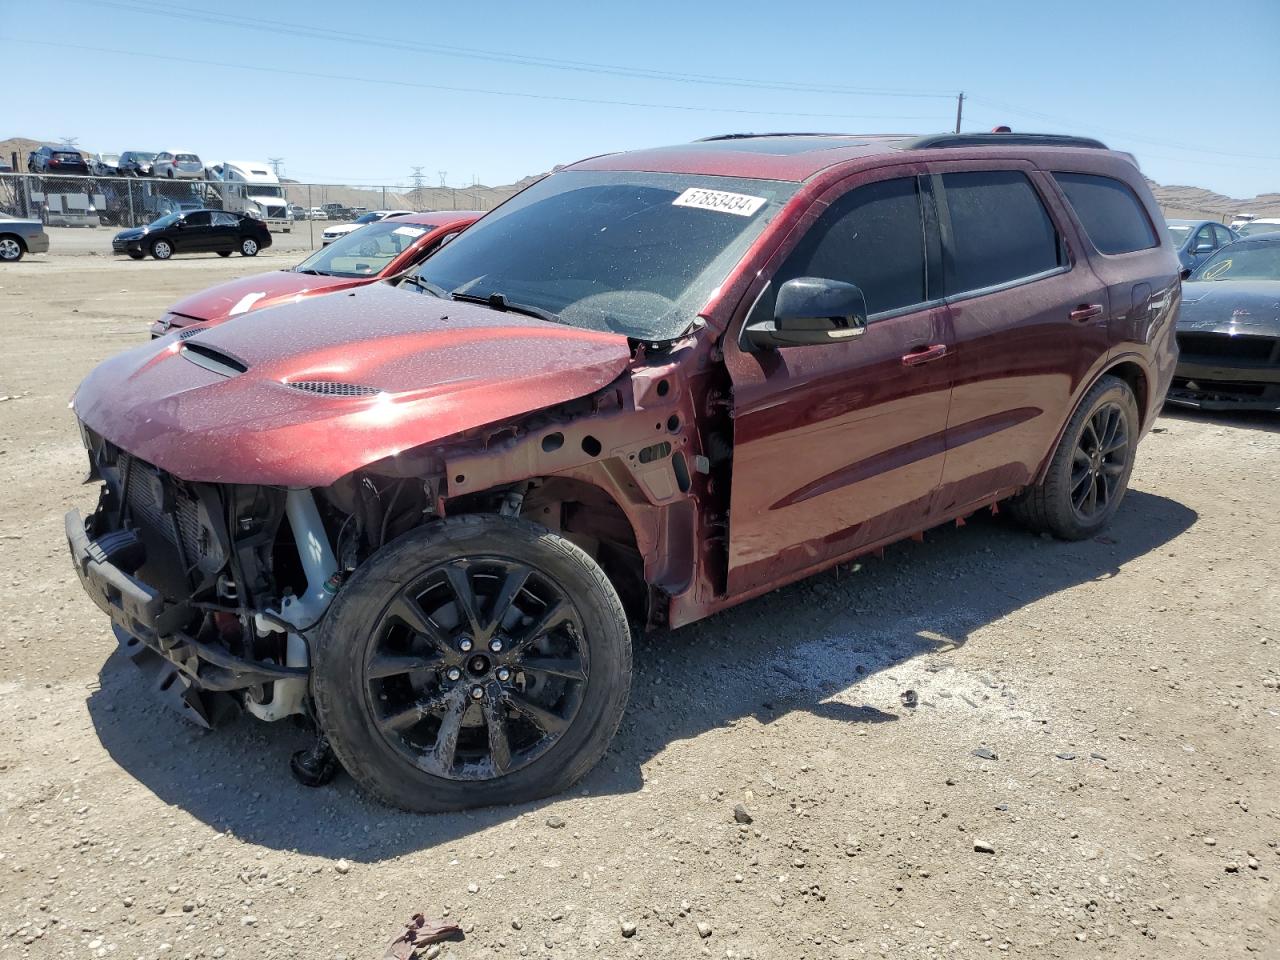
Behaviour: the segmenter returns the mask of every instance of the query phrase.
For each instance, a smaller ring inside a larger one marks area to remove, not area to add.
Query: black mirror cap
[[[866,330],[867,314],[865,296],[857,286],[846,282],[814,277],[799,277],[787,281],[778,289],[773,318],[747,325],[743,331],[744,347],[756,349],[844,342],[862,335]]]
[[[1192,269],[1188,267],[1183,267],[1180,272],[1180,278],[1185,281],[1190,277],[1192,273]]]

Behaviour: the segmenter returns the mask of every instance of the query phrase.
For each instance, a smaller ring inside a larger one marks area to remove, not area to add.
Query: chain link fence
[[[247,214],[265,220],[273,231],[309,231],[317,245],[325,223],[355,220],[366,211],[391,209],[424,212],[439,210],[489,210],[515,193],[520,187],[407,187],[403,185],[362,185],[306,183],[287,181],[275,183],[247,183],[221,179],[169,179],[146,176],[96,176],[24,173],[0,173],[0,212],[17,217],[37,219],[51,227],[131,227],[144,225],[168,214],[201,209],[215,209]]]

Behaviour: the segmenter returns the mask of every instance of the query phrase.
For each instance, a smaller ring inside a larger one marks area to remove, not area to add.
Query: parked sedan
[[[1240,236],[1235,231],[1217,222],[1208,220],[1170,219],[1167,223],[1167,228],[1174,241],[1176,251],[1184,269],[1194,269],[1219,249],[1227,244],[1235,241]]]
[[[316,252],[294,268],[230,281],[208,289],[176,303],[150,330],[154,338],[195,323],[215,324],[238,315],[274,305],[361,286],[383,279],[397,277],[425,259],[482,215],[472,211],[453,211],[446,213],[415,214],[367,226],[357,235],[348,235]]]
[[[158,260],[167,260],[176,253],[215,252],[226,258],[238,250],[243,256],[256,256],[259,250],[271,246],[271,236],[266,224],[254,218],[224,211],[199,210],[183,214],[169,214],[144,227],[124,230],[116,234],[112,243],[113,254],[141,259],[149,254]]]
[[[197,155],[191,152],[173,151],[165,151],[156,155],[153,164],[153,175],[157,177],[166,177],[172,179],[202,179],[205,173],[203,163]]]
[[[1257,218],[1242,225],[1236,230],[1240,237],[1249,237],[1266,233],[1280,232],[1280,218]]]
[[[90,171],[93,175],[104,177],[117,176],[119,172],[120,155],[112,153],[99,153],[91,156],[89,160]]]
[[[0,262],[17,262],[27,253],[44,253],[49,249],[49,239],[40,220],[15,218],[0,212]]]
[[[31,173],[72,174],[88,175],[89,170],[85,160],[79,151],[72,148],[61,148],[45,145],[30,153],[28,157],[28,168]]]
[[[121,154],[118,165],[120,174],[126,176],[151,176],[153,172],[153,165],[157,154],[149,152],[128,150]]]
[[[385,219],[399,217],[412,213],[412,211],[402,210],[378,210],[365,212],[351,222],[327,228],[322,234],[322,244],[327,245],[339,238],[367,224],[381,221]]]
[[[1280,232],[1245,238],[1226,246],[1204,262],[1183,285],[1182,307],[1177,332],[1180,355],[1167,402],[1209,410],[1250,409],[1280,411]]]

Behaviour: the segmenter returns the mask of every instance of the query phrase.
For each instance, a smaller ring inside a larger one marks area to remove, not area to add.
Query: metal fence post
[[[310,184],[307,185],[307,217],[309,228],[309,239],[310,249],[315,250],[314,239],[314,218],[312,214],[314,207],[312,199],[312,188]]]
[[[134,210],[133,182],[131,178],[127,183],[128,191],[129,217],[129,225],[132,227],[137,226],[137,219]]]

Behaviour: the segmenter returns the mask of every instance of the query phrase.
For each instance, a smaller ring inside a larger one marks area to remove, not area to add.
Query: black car
[[[224,257],[238,251],[244,256],[255,256],[259,251],[271,245],[271,236],[266,224],[251,217],[218,210],[198,210],[180,214],[169,214],[144,227],[124,230],[116,234],[112,242],[112,253],[142,260],[148,253],[158,260],[166,260],[176,253],[215,252]]]
[[[117,167],[121,176],[151,176],[153,172],[153,164],[156,154],[152,152],[136,151],[129,150],[122,153]]]
[[[1246,409],[1280,411],[1280,232],[1249,237],[1226,245],[1194,271],[1183,286],[1183,297],[1177,333],[1180,354],[1173,383],[1167,397],[1169,403],[1209,410]]]
[[[61,148],[45,145],[31,152],[28,157],[28,170],[33,173],[70,174],[89,175],[88,164],[80,152],[72,148]]]

